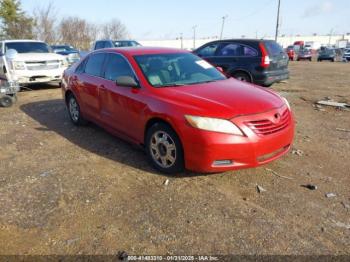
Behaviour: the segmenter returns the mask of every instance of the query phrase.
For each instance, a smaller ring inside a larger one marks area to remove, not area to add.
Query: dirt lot
[[[326,107],[316,111],[313,104],[316,100],[329,97],[342,102],[350,102],[350,64],[295,62],[290,65],[291,75],[290,82],[273,86],[290,100],[296,116],[297,130],[294,148],[302,151],[301,156],[291,153],[276,162],[259,168],[213,175],[203,175],[187,173],[177,177],[167,177],[150,168],[142,151],[110,135],[100,128],[93,125],[81,128],[74,127],[69,121],[59,88],[43,87],[19,93],[19,101],[14,107],[7,109],[0,108],[0,254],[114,254],[124,250],[129,254],[340,254],[350,254],[350,132],[337,131],[337,128],[350,129],[350,112]],[[318,189],[313,191],[300,186],[311,183],[317,185]],[[259,194],[256,188],[258,184],[268,191]],[[334,198],[326,198],[326,193],[336,193]],[[169,184],[163,185],[168,178]]]

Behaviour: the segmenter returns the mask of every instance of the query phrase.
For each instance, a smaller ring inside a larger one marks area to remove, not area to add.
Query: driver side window
[[[123,76],[129,76],[135,78],[135,77],[134,73],[126,59],[120,55],[114,54],[108,54],[107,56],[107,60],[105,68],[104,77],[106,79],[112,81],[116,81],[117,78]]]
[[[214,56],[218,47],[218,44],[211,44],[199,50],[198,55],[201,57],[210,57]]]

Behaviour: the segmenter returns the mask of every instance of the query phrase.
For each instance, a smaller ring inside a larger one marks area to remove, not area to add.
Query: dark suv
[[[100,41],[96,41],[93,46],[93,50],[96,50],[106,48],[110,48],[129,47],[135,47],[140,46],[142,45],[133,40],[98,40]]]
[[[275,83],[289,78],[288,64],[289,62],[288,56],[279,44],[272,40],[242,39],[237,39],[235,40],[221,40],[208,43],[199,48],[194,51],[195,54],[203,58],[212,64],[218,67],[221,67],[228,76],[231,76],[243,81],[249,82],[268,87]]]

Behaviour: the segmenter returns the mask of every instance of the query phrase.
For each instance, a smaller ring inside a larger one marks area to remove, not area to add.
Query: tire
[[[87,122],[83,117],[80,110],[80,106],[79,106],[78,102],[73,94],[70,94],[67,99],[67,105],[68,113],[73,124],[78,126],[82,126],[87,124]]]
[[[12,106],[14,102],[11,96],[6,95],[1,98],[0,99],[0,106],[5,107],[5,108],[10,107]]]
[[[322,62],[322,60],[320,59],[316,60],[319,62]]]
[[[178,136],[174,130],[168,125],[164,123],[156,123],[148,129],[145,140],[146,150],[147,156],[149,161],[155,168],[163,173],[170,174],[178,174],[184,171],[184,157],[182,144]]]
[[[309,61],[312,62],[312,58],[309,58]]]
[[[332,62],[334,63],[335,61],[334,57],[331,61]]]
[[[232,76],[233,77],[238,80],[243,81],[241,82],[246,82],[251,83],[252,81],[250,75],[246,73],[242,72],[235,72],[237,73],[233,73]]]

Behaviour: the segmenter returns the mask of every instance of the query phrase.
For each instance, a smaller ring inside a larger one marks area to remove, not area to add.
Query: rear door
[[[100,121],[100,116],[99,93],[98,95],[99,89],[100,84],[101,86],[102,72],[103,66],[106,54],[102,53],[98,53],[90,55],[86,63],[85,68],[83,73],[79,75],[79,92],[81,100],[82,105],[86,114],[95,119]]]
[[[283,49],[279,44],[272,40],[267,40],[269,41],[263,41],[263,43],[268,53],[270,60],[270,65],[268,69],[270,71],[274,71],[287,70],[288,68],[288,64],[289,60],[287,55]]]

